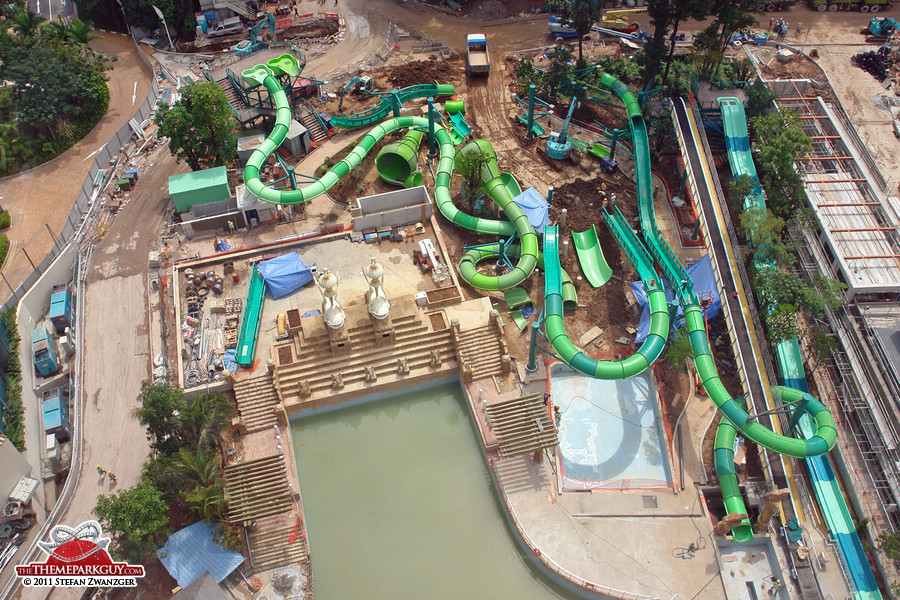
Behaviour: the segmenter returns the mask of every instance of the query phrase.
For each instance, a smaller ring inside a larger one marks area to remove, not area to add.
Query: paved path
[[[19,284],[32,272],[29,256],[36,266],[50,251],[75,201],[76,196],[91,166],[93,153],[103,146],[134,114],[149,92],[153,74],[140,59],[139,51],[128,36],[100,32],[101,37],[89,43],[92,48],[118,58],[113,70],[106,72],[109,77],[110,103],[107,113],[97,126],[82,140],[56,159],[23,173],[0,179],[0,205],[11,212],[12,226],[6,233],[10,237],[11,247],[10,253],[1,270],[9,285],[0,283],[0,298],[7,299]]]

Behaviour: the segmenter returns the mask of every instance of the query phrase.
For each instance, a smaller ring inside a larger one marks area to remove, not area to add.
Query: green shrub
[[[20,378],[21,374],[18,350],[19,346],[19,337],[16,322],[16,310],[12,308],[3,313],[1,326],[5,328],[9,344],[9,356],[6,375],[7,381],[7,390],[6,407],[3,413],[3,431],[17,449],[21,451],[25,451],[24,406],[22,401],[21,384]],[[6,235],[0,234],[5,239]]]
[[[6,229],[10,227],[11,223],[11,217],[8,210],[3,210],[5,211],[0,212],[0,229]]]
[[[0,265],[2,265],[6,257],[9,250],[10,243],[8,237],[4,234],[0,234]]]

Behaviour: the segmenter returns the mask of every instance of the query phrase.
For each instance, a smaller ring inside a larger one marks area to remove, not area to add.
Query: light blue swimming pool
[[[557,365],[551,368],[551,390],[553,403],[560,407],[562,417],[559,434],[563,488],[569,490],[610,489],[638,489],[671,487],[672,477],[656,396],[655,384],[649,372],[624,380],[607,381],[589,378],[564,365]]]

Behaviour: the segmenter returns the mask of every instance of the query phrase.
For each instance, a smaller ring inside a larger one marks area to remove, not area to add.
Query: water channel
[[[575,599],[529,565],[508,529],[459,387],[456,382],[293,420],[291,429],[311,550],[316,598],[327,600],[420,598],[439,599],[480,598],[515,598],[519,600]]]

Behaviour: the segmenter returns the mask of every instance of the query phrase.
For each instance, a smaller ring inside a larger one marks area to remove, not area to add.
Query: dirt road
[[[12,227],[6,232],[11,242],[10,253],[3,265],[2,273],[14,289],[32,272],[31,260],[37,265],[53,247],[55,236],[59,234],[92,163],[91,156],[101,147],[132,117],[150,90],[150,81],[153,75],[141,61],[135,44],[126,36],[100,32],[101,37],[89,43],[92,48],[118,58],[109,76],[110,102],[108,112],[90,134],[56,159],[22,174],[0,179],[0,203],[12,215]],[[6,299],[13,291],[4,284],[0,290],[0,298]],[[45,225],[54,233],[52,237]]]

